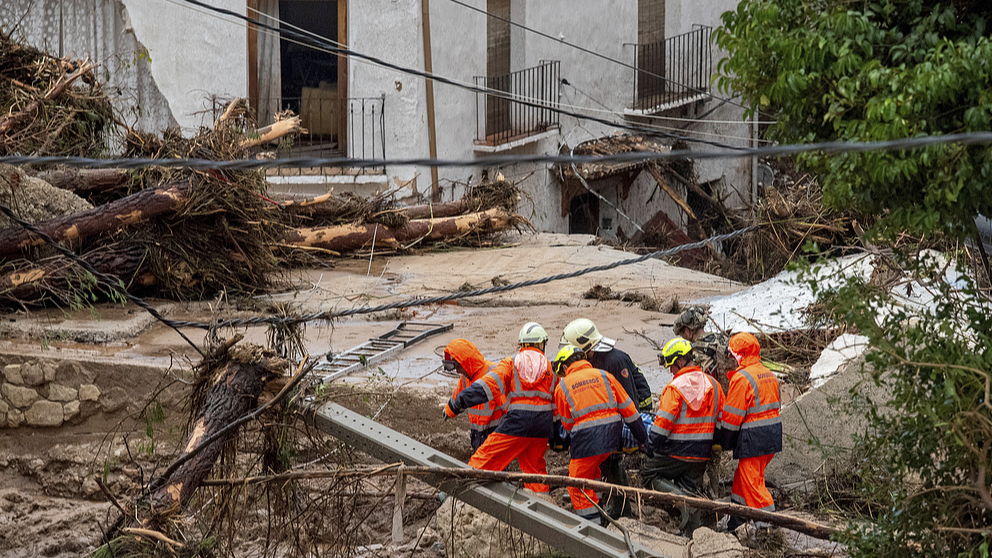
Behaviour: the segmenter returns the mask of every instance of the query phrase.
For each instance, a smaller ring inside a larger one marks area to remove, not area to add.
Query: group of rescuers
[[[704,333],[706,311],[694,306],[679,316],[673,329],[678,336],[664,345],[658,361],[675,376],[662,392],[656,409],[650,387],[639,367],[588,319],[575,319],[564,328],[560,349],[552,362],[544,354],[549,335],[536,321],[525,324],[519,334],[519,352],[496,363],[488,361],[471,341],[456,338],[445,347],[443,368],[460,373],[460,379],[443,412],[446,420],[467,411],[471,425],[472,456],[468,464],[475,469],[503,471],[516,459],[522,472],[547,475],[545,450],[570,451],[569,477],[630,485],[623,463],[624,454],[643,450],[648,457],[640,468],[643,486],[659,491],[694,496],[716,495],[722,450],[733,449],[733,457],[739,460],[732,487],[732,502],[774,512],[774,501],[765,484],[764,472],[771,459],[782,447],[779,385],[775,375],[761,363],[758,339],[749,333],[739,333],[728,338],[721,333]],[[567,488],[575,513],[586,519],[606,525],[601,509],[614,519],[630,511],[623,497],[613,497],[601,508],[595,491]],[[699,511],[681,506],[681,532],[688,535],[703,523]],[[524,483],[534,493],[547,494],[550,486],[537,483]],[[746,521],[738,516],[730,516],[727,528],[731,531]],[[710,484],[703,485],[708,472]]]

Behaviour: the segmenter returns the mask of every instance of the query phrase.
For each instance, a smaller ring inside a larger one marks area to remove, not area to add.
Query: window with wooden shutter
[[[638,31],[637,62],[636,66],[638,70],[636,78],[637,108],[647,108],[652,103],[654,98],[665,91],[665,63],[666,59],[665,44],[665,0],[638,0]]]
[[[487,0],[487,12],[497,17],[487,17],[487,85],[489,89],[506,92],[510,91],[510,75],[511,70],[510,57],[511,40],[510,9],[510,0]],[[488,96],[486,106],[486,135],[495,135],[508,133],[511,125],[509,116],[511,104],[506,99]]]

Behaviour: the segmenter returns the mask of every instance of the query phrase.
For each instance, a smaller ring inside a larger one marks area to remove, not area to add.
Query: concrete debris
[[[689,539],[665,532],[656,527],[642,523],[632,518],[620,518],[617,522],[625,528],[634,542],[654,551],[659,556],[663,556],[667,558],[693,558],[689,551]],[[610,525],[609,530],[621,532],[617,527]]]
[[[773,458],[766,471],[766,477],[781,486],[810,480],[834,468],[846,466],[846,456],[853,447],[852,435],[864,432],[868,425],[866,417],[867,406],[883,406],[889,397],[884,388],[877,386],[872,381],[864,381],[866,372],[862,371],[863,357],[850,362],[818,388],[809,391],[781,410],[783,426],[783,450]],[[825,452],[817,448],[830,449]]]
[[[820,387],[836,374],[848,363],[862,354],[868,347],[868,338],[862,335],[850,334],[842,334],[823,350],[820,357],[810,370],[810,379],[814,388]]]
[[[33,223],[41,222],[57,217],[69,215],[92,208],[91,204],[73,193],[53,187],[43,180],[29,176],[19,168],[0,163],[0,199],[12,209],[20,218]],[[0,229],[12,226],[11,221],[5,216],[0,216]]]

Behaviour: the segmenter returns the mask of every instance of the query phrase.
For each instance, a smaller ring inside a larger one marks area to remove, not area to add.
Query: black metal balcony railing
[[[347,135],[342,143],[340,136],[339,114],[342,103],[332,95],[311,95],[302,97],[283,97],[259,100],[258,114],[270,115],[288,109],[301,116],[301,124],[309,133],[297,136],[289,146],[276,148],[280,157],[299,156],[326,157],[339,157],[345,154],[342,144],[347,147],[347,157],[359,159],[385,159],[385,146],[384,97],[370,98],[347,98]]]
[[[499,96],[481,93],[477,94],[477,144],[495,146],[557,127],[560,123],[558,114],[560,67],[560,61],[542,61],[538,66],[496,77],[475,76],[476,87],[505,93]],[[521,99],[539,106],[519,102],[512,99]]]
[[[707,93],[712,75],[712,63],[711,26],[697,26],[695,30],[654,43],[635,45],[635,68],[633,108],[639,110],[650,110],[656,108],[672,107]]]

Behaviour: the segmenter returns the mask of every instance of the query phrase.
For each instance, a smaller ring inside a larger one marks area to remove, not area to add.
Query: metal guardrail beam
[[[577,558],[628,558],[632,551],[635,558],[659,557],[668,558],[635,543],[630,550],[622,536],[581,518],[508,483],[466,483],[438,477],[424,476],[419,478],[513,527]],[[466,464],[334,403],[327,403],[312,409],[313,423],[318,429],[386,463],[401,462],[409,466],[467,468]]]

